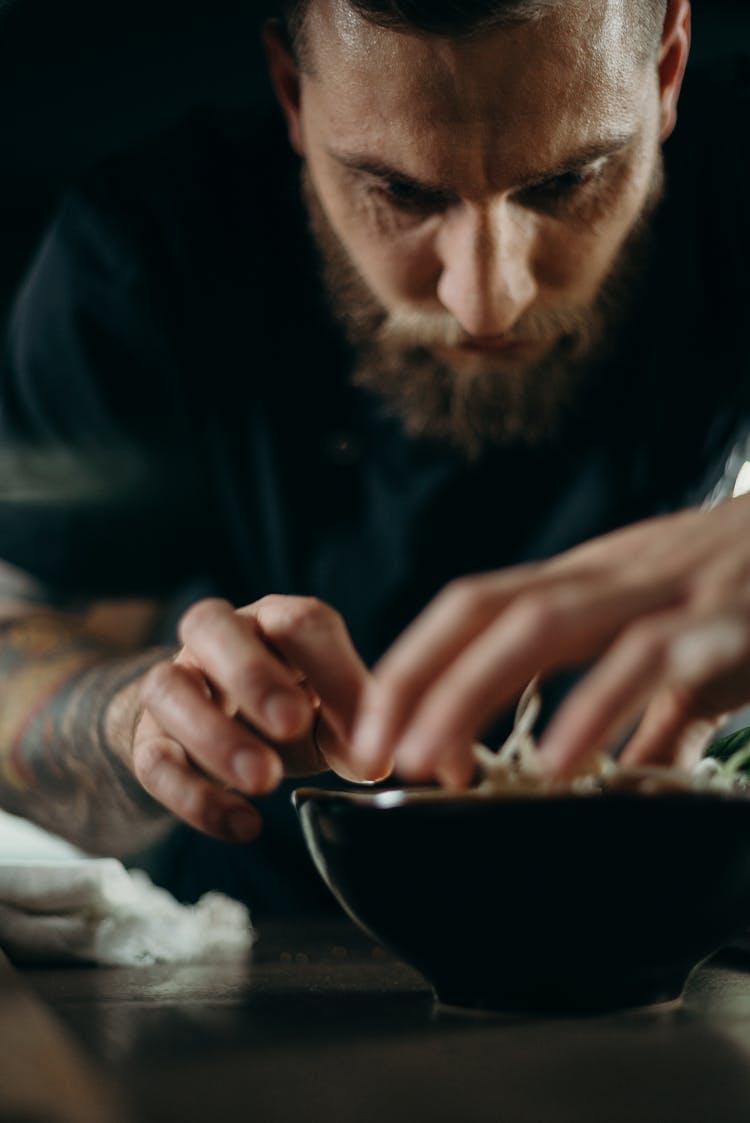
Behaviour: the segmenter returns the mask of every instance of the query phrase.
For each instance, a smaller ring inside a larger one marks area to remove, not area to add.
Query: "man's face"
[[[292,137],[304,158],[312,215],[346,319],[366,355],[364,380],[376,385],[382,369],[384,393],[401,406],[408,426],[472,445],[471,432],[454,432],[455,425],[477,429],[477,440],[543,436],[559,422],[556,405],[564,400],[612,322],[613,290],[659,182],[662,123],[657,66],[637,58],[621,2],[563,4],[540,19],[497,29],[463,41],[379,29],[352,12],[344,0],[314,0],[306,24],[307,60],[300,77],[299,111],[292,119]],[[468,422],[461,404],[475,397]]]

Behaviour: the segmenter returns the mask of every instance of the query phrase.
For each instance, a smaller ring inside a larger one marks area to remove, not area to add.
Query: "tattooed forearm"
[[[138,687],[141,676],[168,652],[156,649],[125,655],[92,636],[78,616],[43,610],[0,623],[0,807],[29,818],[92,852],[115,854],[134,851],[152,841],[170,825],[170,817],[141,787],[128,766],[132,734],[139,715]]]

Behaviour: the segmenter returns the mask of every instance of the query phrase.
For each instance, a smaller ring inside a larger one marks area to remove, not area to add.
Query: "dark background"
[[[147,134],[156,133],[199,105],[258,108],[270,99],[257,30],[270,3],[259,0],[61,0],[0,0],[0,319],[30,251],[61,190],[103,154],[132,145]],[[694,62],[739,49],[750,50],[750,0],[694,0]]]

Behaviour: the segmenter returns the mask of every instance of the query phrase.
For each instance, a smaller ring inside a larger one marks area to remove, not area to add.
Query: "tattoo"
[[[81,618],[48,609],[0,622],[0,807],[33,820],[87,850],[102,853],[132,853],[160,836],[172,820],[168,813],[145,792],[128,766],[133,732],[139,716],[138,686],[141,676],[156,662],[173,653],[161,648],[123,656],[88,633]]]

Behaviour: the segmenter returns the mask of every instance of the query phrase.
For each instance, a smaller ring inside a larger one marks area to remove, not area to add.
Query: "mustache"
[[[450,313],[406,308],[388,313],[374,333],[376,342],[382,346],[408,348],[456,347],[470,343],[474,339]],[[508,333],[497,333],[510,342],[517,341],[554,345],[566,340],[580,345],[587,339],[590,329],[590,309],[571,306],[535,309],[523,315]]]

